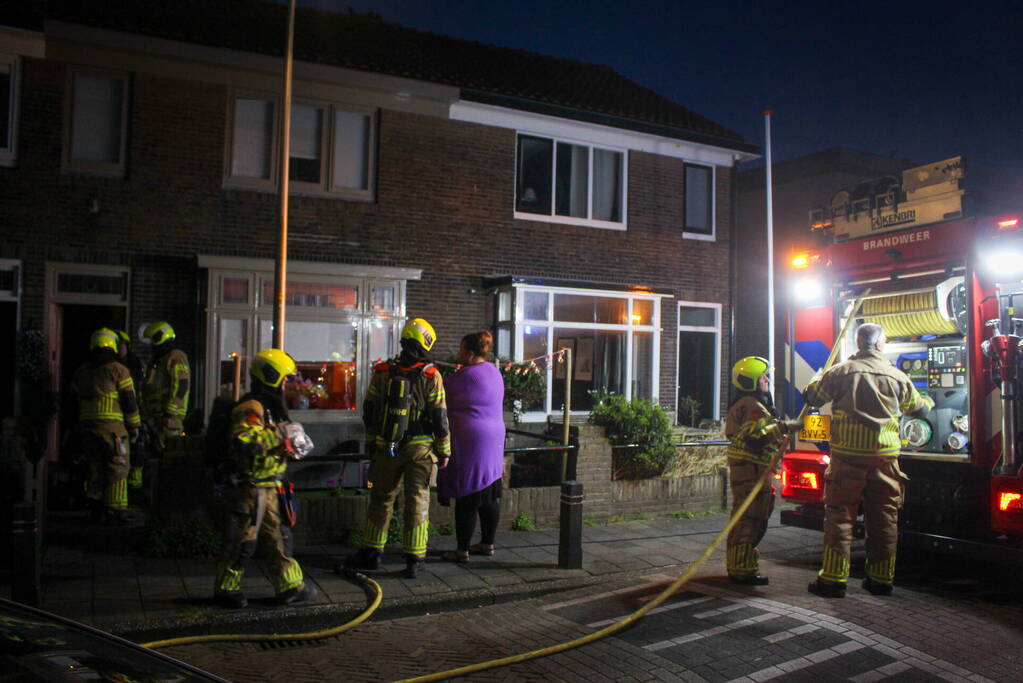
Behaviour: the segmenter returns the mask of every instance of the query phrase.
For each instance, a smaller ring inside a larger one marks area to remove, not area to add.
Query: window
[[[289,146],[289,178],[291,191],[296,193],[369,200],[373,195],[373,155],[375,128],[375,114],[370,110],[340,104],[293,102]],[[229,134],[225,181],[227,187],[276,191],[280,117],[278,100],[270,95],[237,94],[232,97],[229,119]]]
[[[523,134],[519,134],[517,149],[516,192],[515,210],[517,218],[621,229],[625,229],[625,157],[624,152]]]
[[[68,93],[69,108],[64,163],[64,170],[116,177],[123,177],[125,169],[128,98],[128,75],[76,70],[70,73]]]
[[[285,349],[295,358],[301,380],[290,385],[285,398],[292,411],[312,411],[299,418],[316,422],[341,420],[358,416],[372,364],[397,352],[400,329],[404,319],[405,279],[405,269],[382,269],[372,278],[334,274],[344,269],[336,264],[291,264],[286,295]],[[210,270],[208,334],[211,342],[208,346],[207,400],[231,392],[233,373],[232,352],[242,357],[243,380],[252,354],[271,345],[274,295],[273,263],[223,257],[200,257]]]
[[[684,232],[697,235],[714,236],[713,188],[713,171],[712,167],[684,164]]]
[[[677,413],[679,423],[688,426],[698,426],[701,419],[719,419],[720,389],[720,379],[721,305],[712,303],[681,302],[679,306],[678,371]]]
[[[559,349],[570,348],[573,355],[572,392],[572,411],[582,412],[592,409],[593,401],[590,391],[601,390],[653,400],[658,398],[660,296],[652,294],[535,286],[515,284],[495,290],[495,328],[497,332],[497,356],[503,360],[519,361],[541,357],[536,363],[545,379],[546,395],[537,405],[522,406],[528,418],[538,419],[550,412],[561,412],[565,395],[565,365],[553,358]]]
[[[13,166],[16,162],[16,155],[20,84],[20,60],[16,57],[0,54],[0,166]]]

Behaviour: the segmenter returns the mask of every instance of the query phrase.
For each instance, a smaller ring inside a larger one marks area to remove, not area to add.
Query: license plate
[[[830,441],[830,415],[806,415],[804,418],[803,427],[800,431],[798,437],[802,441]]]

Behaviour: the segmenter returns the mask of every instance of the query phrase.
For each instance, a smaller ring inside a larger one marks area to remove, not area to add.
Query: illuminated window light
[[[637,324],[642,322],[642,316],[639,314],[633,314],[631,317],[632,321]]]
[[[997,221],[997,225],[998,229],[1006,229],[1016,227],[1019,225],[1020,219],[1017,217],[1012,217]]]
[[[1004,512],[1010,510],[1010,509],[1019,511],[1023,510],[1023,497],[1020,493],[1008,492],[1000,492],[998,506],[1000,511]]]

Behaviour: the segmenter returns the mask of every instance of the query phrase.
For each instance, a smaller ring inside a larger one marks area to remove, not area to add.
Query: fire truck
[[[863,322],[881,323],[889,340],[883,353],[892,364],[906,373],[920,392],[933,398],[935,407],[922,417],[901,417],[901,468],[909,478],[900,523],[900,546],[1023,565],[1023,421],[1023,349],[1023,226],[1017,216],[975,217],[968,215],[961,158],[954,158],[839,191],[830,204],[811,213],[811,234],[817,247],[794,254],[791,261],[785,380],[789,413],[794,414],[803,406],[800,391],[826,362],[835,344],[839,361],[855,352],[855,328]],[[796,506],[781,513],[783,524],[822,529],[824,473],[829,461],[830,407],[806,413],[803,426],[782,459],[781,496]]]

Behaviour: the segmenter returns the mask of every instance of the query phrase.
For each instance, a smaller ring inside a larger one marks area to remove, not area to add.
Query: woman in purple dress
[[[438,471],[437,480],[438,494],[441,504],[449,504],[450,499],[455,499],[455,521],[457,551],[445,553],[445,559],[467,563],[470,554],[493,555],[495,536],[499,520],[502,483],[505,430],[503,415],[504,384],[500,370],[485,360],[492,346],[492,335],[485,330],[463,336],[459,352],[459,361],[463,367],[444,380],[452,444],[452,456],[448,466]],[[481,527],[481,542],[470,546],[478,515]]]

